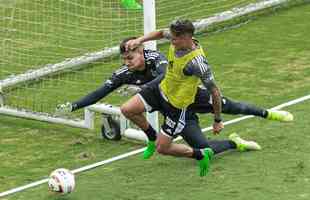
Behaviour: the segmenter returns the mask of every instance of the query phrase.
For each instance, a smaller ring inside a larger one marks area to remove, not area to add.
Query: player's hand
[[[130,40],[126,42],[126,46],[124,47],[126,47],[126,51],[132,50],[136,48],[141,45],[141,40],[140,42],[139,38],[131,40]]]
[[[127,85],[129,86],[124,86],[116,92],[120,93],[121,96],[133,96],[141,91],[141,88],[139,86],[131,85]]]
[[[140,92],[141,90],[141,88],[137,86],[131,85],[129,85],[126,90],[127,90],[129,94],[133,96],[134,95]]]
[[[221,122],[214,122],[213,125],[213,133],[215,134],[219,134],[224,127],[224,124]]]
[[[72,104],[70,102],[66,102],[68,103],[57,105],[56,108],[56,114],[59,115],[65,115],[71,112],[72,112]]]

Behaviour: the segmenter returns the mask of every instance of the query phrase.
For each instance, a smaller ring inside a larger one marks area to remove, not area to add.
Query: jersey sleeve
[[[214,78],[210,65],[209,65],[207,60],[204,56],[200,55],[198,56],[197,56],[190,62],[187,65],[184,69],[183,71],[185,75],[192,76],[196,76],[200,78],[204,86],[208,89],[209,89],[215,85],[215,81]]]
[[[164,77],[166,70],[166,69],[168,62],[165,56],[161,54],[155,59],[154,67],[155,66],[154,74],[156,77],[152,80],[145,84],[145,86],[148,86],[154,84],[159,84]]]

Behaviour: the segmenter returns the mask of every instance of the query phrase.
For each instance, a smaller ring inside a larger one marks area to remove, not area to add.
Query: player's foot
[[[148,141],[146,150],[143,152],[143,158],[145,159],[149,159],[154,153],[156,148],[155,143],[155,141]]]
[[[268,110],[268,112],[267,119],[272,120],[286,122],[293,121],[293,116],[290,112],[278,110]]]
[[[233,133],[229,135],[229,139],[235,143],[237,147],[237,148],[239,151],[256,150],[261,150],[261,146],[255,142],[253,141],[247,141],[243,139],[236,133]]]
[[[206,173],[207,175],[209,169],[210,161],[212,158],[214,154],[213,150],[209,148],[205,148],[207,149],[204,149],[204,158],[202,160],[198,160],[200,176],[203,177],[201,176],[206,176]]]

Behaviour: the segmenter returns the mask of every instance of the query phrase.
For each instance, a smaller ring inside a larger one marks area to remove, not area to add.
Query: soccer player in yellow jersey
[[[232,149],[247,150],[259,150],[260,146],[256,142],[243,140],[236,134],[230,135],[229,140],[209,140],[202,134],[194,108],[200,107],[196,97],[204,97],[196,94],[201,83],[211,95],[214,116],[213,131],[216,135],[224,128],[221,117],[222,101],[221,93],[215,82],[214,77],[203,50],[197,41],[193,39],[195,29],[191,21],[187,20],[177,20],[170,24],[170,31],[156,31],[127,42],[126,47],[128,52],[147,41],[165,38],[169,38],[171,42],[168,55],[168,65],[165,76],[159,85],[155,84],[149,85],[121,106],[121,110],[123,114],[141,128],[146,133],[149,140],[146,151],[144,153],[144,158],[146,159],[152,156],[155,150],[160,154],[184,157],[194,158],[198,161],[200,172],[200,176],[205,176],[208,170],[209,162],[213,155],[219,153]],[[152,129],[143,114],[146,111],[151,112],[155,110],[160,111],[164,118],[164,122],[158,134]],[[180,134],[189,145],[173,143],[173,139]]]

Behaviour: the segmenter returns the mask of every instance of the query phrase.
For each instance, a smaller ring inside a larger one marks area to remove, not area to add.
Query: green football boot
[[[284,122],[288,122],[293,121],[293,116],[290,112],[279,110],[268,110],[268,112],[267,119],[272,120]]]
[[[261,146],[255,142],[253,141],[247,141],[243,139],[236,133],[233,133],[229,135],[229,139],[235,143],[237,147],[237,150],[241,151],[241,152],[249,150],[261,150]]]
[[[202,177],[207,175],[205,174],[207,174],[209,169],[210,161],[214,155],[214,153],[212,149],[208,148],[207,148],[205,149],[204,150],[204,158],[200,160],[198,160],[200,176]]]
[[[143,152],[143,159],[149,159],[154,153],[156,148],[155,141],[148,141],[146,150]]]

